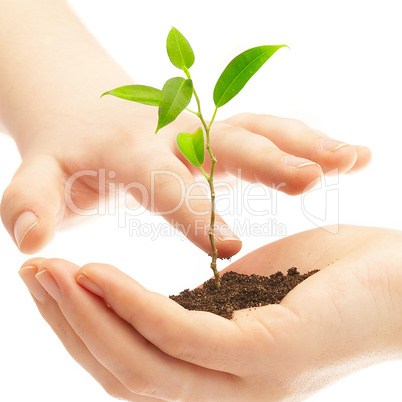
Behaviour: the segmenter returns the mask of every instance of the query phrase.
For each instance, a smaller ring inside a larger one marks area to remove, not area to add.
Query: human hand
[[[402,275],[400,269],[402,254],[400,250],[401,232],[387,229],[341,226],[336,236],[323,229],[316,229],[288,237],[258,249],[234,263],[227,270],[268,275],[295,266],[303,273],[316,268],[321,270],[293,289],[280,304],[236,312],[233,321],[209,313],[186,310],[168,298],[145,289],[132,279],[113,267],[100,264],[89,264],[81,268],[63,260],[33,259],[25,263],[19,274],[28,286],[42,315],[62,341],[69,353],[113,396],[129,400],[256,401],[300,400],[351,372],[378,362],[401,357],[402,297]]]
[[[156,110],[147,106],[130,104],[116,99],[98,99],[75,100],[73,114],[62,116],[57,109],[52,113],[39,115],[29,129],[30,135],[17,142],[22,156],[21,165],[3,196],[1,207],[1,216],[5,226],[22,252],[29,253],[37,252],[53,238],[56,228],[71,224],[73,219],[96,214],[109,196],[116,203],[116,192],[133,197],[144,207],[164,216],[166,220],[187,235],[190,240],[206,252],[210,252],[210,243],[207,230],[199,230],[209,226],[209,198],[195,177],[198,172],[185,160],[177,148],[175,139],[178,132],[184,131],[193,132],[199,124],[196,117],[186,114],[154,136],[157,118]],[[218,161],[216,175],[222,180],[241,171],[242,179],[251,182],[259,182],[289,194],[299,194],[311,188],[323,173],[336,169],[342,173],[362,168],[369,162],[370,152],[367,148],[348,145],[327,138],[321,133],[296,120],[253,114],[241,114],[215,124],[212,134],[212,145]],[[219,224],[225,222],[218,216],[217,246],[220,258],[230,257],[242,248],[239,239],[229,231],[219,229]]]
[[[164,217],[200,248],[209,252],[210,246],[207,230],[201,230],[209,225],[209,200],[195,180],[193,168],[184,160],[175,143],[176,134],[183,131],[193,132],[200,124],[194,115],[184,115],[155,136],[154,132],[157,125],[156,109],[107,97],[99,100],[100,95],[111,88],[129,84],[133,80],[102,48],[79,21],[65,1],[47,1],[39,8],[31,0],[17,2],[7,1],[2,4],[0,47],[3,61],[0,65],[0,119],[2,127],[15,139],[22,158],[22,163],[4,194],[1,205],[1,217],[8,232],[23,253],[35,253],[51,240],[57,228],[71,224],[73,219],[89,214],[95,214],[110,194],[116,199],[114,190],[135,197],[139,203]],[[253,182],[257,181],[290,194],[299,194],[312,186],[323,172],[338,168],[340,173],[365,167],[371,157],[368,148],[348,146],[332,140],[325,140],[323,135],[294,120],[243,114],[215,124],[211,137],[221,174],[236,174],[241,169],[242,178]],[[239,239],[224,229],[217,233],[217,246],[220,257],[230,257],[242,247]],[[168,174],[152,175],[161,170]],[[187,197],[181,198],[191,188]],[[296,159],[292,155],[308,159]]]

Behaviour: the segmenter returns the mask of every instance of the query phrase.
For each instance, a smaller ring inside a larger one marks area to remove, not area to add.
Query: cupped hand
[[[239,311],[229,320],[204,312],[188,311],[166,297],[146,290],[130,277],[111,266],[92,263],[81,268],[63,260],[32,259],[22,266],[20,274],[33,295],[40,312],[59,337],[70,354],[113,396],[133,401],[149,400],[190,401],[267,401],[300,400],[355,370],[383,361],[401,357],[402,301],[401,232],[385,229],[348,226],[340,226],[338,234],[332,234],[334,230],[316,229],[288,237],[258,249],[234,263],[227,269],[245,273],[270,274],[296,266],[302,273],[314,269],[321,270],[290,291],[280,304]]]
[[[197,181],[197,173],[180,154],[176,145],[176,135],[183,131],[193,132],[199,125],[198,118],[186,113],[156,135],[157,109],[112,98],[99,99],[82,94],[82,98],[75,96],[74,102],[66,100],[60,105],[55,101],[40,107],[47,113],[37,113],[26,122],[27,128],[20,122],[15,135],[22,158],[22,163],[4,193],[1,205],[1,216],[5,226],[20,250],[25,253],[36,253],[52,239],[57,228],[69,225],[83,217],[100,213],[100,209],[108,211],[108,199],[114,201],[111,209],[116,208],[118,194],[124,201],[133,197],[145,208],[161,215],[204,251],[210,252],[208,230],[196,229],[209,227],[209,199],[204,186]],[[367,148],[348,145],[331,139],[296,120],[260,115],[242,114],[215,124],[211,135],[214,152],[218,160],[217,176],[236,175],[241,170],[242,179],[252,182],[259,182],[290,194],[298,194],[311,188],[323,173],[336,169],[341,173],[360,169],[369,162],[370,152]],[[232,232],[226,229],[222,218],[218,217],[217,247],[220,257],[230,257],[241,249],[241,242]],[[61,113],[64,108],[69,113]]]

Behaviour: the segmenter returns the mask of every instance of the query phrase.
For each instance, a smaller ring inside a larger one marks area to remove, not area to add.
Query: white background
[[[165,51],[165,38],[171,26],[175,26],[188,38],[196,53],[193,77],[204,104],[212,103],[211,94],[214,83],[229,60],[244,49],[262,44],[287,44],[291,49],[282,49],[253,79],[243,93],[221,112],[221,118],[244,110],[298,118],[336,138],[352,143],[369,145],[373,152],[373,162],[364,172],[328,181],[322,190],[317,190],[305,197],[305,212],[302,207],[302,198],[273,194],[279,204],[274,218],[291,234],[323,224],[339,222],[402,229],[402,219],[399,209],[402,201],[400,161],[402,89],[400,1],[286,1],[190,1],[70,0],[71,4],[92,32],[138,83],[161,87],[165,80],[178,73],[169,63]],[[112,400],[69,356],[39,314],[16,271],[27,256],[20,254],[2,226],[0,232],[1,268],[0,293],[1,330],[0,335],[0,400],[13,402],[30,401],[93,401],[102,402]],[[185,288],[195,286],[210,276],[206,256],[192,245],[176,236],[159,238],[153,241],[147,236],[130,236],[129,228],[117,226],[117,215],[102,218],[69,232],[58,233],[52,243],[38,255],[64,258],[79,264],[96,261],[111,263],[133,276],[148,288],[166,294],[176,293]],[[320,392],[310,401],[402,401],[400,382],[402,363],[392,362],[359,372]],[[19,163],[19,156],[11,139],[0,134],[0,195],[4,190]],[[259,246],[278,238],[277,236],[243,236],[244,248],[233,261]],[[227,216],[229,222],[239,219],[257,223],[268,217],[255,217],[243,210],[241,216]],[[143,223],[156,224],[163,222],[158,217],[140,216]],[[329,211],[322,210],[326,196]]]

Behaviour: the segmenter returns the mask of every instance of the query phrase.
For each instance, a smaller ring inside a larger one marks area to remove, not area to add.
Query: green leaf
[[[275,46],[261,46],[249,49],[235,57],[227,66],[219,78],[215,86],[213,96],[214,102],[216,107],[220,107],[227,103],[235,96],[236,96],[249,80],[264,64],[275,52],[286,45],[279,45]]]
[[[156,132],[176,119],[181,112],[185,109],[190,102],[193,94],[193,84],[191,80],[180,77],[176,77],[168,80],[163,87],[158,111],[159,117]]]
[[[184,71],[192,66],[194,62],[195,58],[192,48],[187,40],[177,29],[173,27],[168,34],[166,46],[168,55],[170,60],[174,66]]]
[[[204,140],[204,135],[203,131],[201,127],[199,127],[194,134],[186,133],[181,133],[177,135],[177,144],[180,150],[185,157],[192,165],[196,167],[200,167],[204,162],[205,151]]]
[[[128,85],[113,89],[102,94],[101,97],[105,95],[112,95],[120,98],[147,105],[154,106],[159,106],[160,101],[161,97],[162,91],[158,89],[152,87],[140,85]]]

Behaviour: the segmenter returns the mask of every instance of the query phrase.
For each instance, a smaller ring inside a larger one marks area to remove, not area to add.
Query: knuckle
[[[131,373],[124,376],[122,382],[127,388],[127,389],[136,394],[147,396],[153,396],[157,394],[156,388],[152,386],[150,382],[146,380],[142,377],[135,373]]]
[[[51,327],[58,337],[58,338],[63,340],[67,347],[73,350],[74,346],[71,342],[72,335],[71,333],[71,329],[66,321],[63,316],[60,315],[60,311],[58,305],[55,303],[49,303],[47,307],[48,311],[42,315],[45,320]]]
[[[268,172],[272,169],[269,169],[270,164],[269,161],[273,161],[278,160],[282,157],[282,152],[275,148],[269,145],[264,145],[253,155],[252,166],[252,170],[254,174],[254,179],[256,182],[267,183]]]
[[[230,124],[237,125],[241,125],[249,121],[257,116],[257,114],[249,112],[242,112],[230,117],[226,120],[225,121]]]
[[[98,263],[86,263],[88,264],[84,264],[80,269],[80,271],[95,271],[99,269],[101,267],[105,269],[115,269],[115,267],[114,266],[110,264]]]
[[[23,267],[33,266],[37,267],[44,262],[44,258],[38,257],[34,257],[29,259],[24,262]]]
[[[317,135],[311,127],[310,127],[305,123],[297,119],[293,119],[291,118],[287,121],[289,122],[289,126],[295,138],[303,138],[314,135],[315,136]]]
[[[124,396],[122,391],[121,386],[119,386],[114,382],[102,382],[101,385],[105,392],[110,396],[115,399],[122,399]]]
[[[93,268],[96,267],[97,264],[95,263],[87,263],[83,265],[80,270],[83,271],[89,271]]]
[[[181,342],[178,337],[170,336],[165,336],[160,338],[159,343],[162,347],[169,355],[173,356],[178,359],[186,361],[191,361],[193,357],[190,353],[187,347],[185,347],[184,342]]]
[[[174,175],[175,166],[175,159],[172,158],[173,155],[170,150],[162,149],[159,147],[143,147],[136,150],[136,157],[133,163],[133,172],[135,172],[135,177],[137,178],[141,177],[146,180],[150,180],[154,176],[158,176],[165,172],[168,174],[173,171],[170,175]]]
[[[231,123],[227,122],[221,123],[217,123],[214,128],[214,132],[211,138],[211,143],[212,147],[217,146],[221,149],[228,147],[233,144],[233,140],[234,136],[237,136],[243,134],[249,134],[249,132],[239,124]]]
[[[191,388],[179,381],[177,381],[174,375],[169,375],[168,378],[155,375],[154,371],[148,376],[153,379],[152,382],[145,379],[143,375],[141,378],[138,374],[132,373],[128,376],[120,379],[122,383],[126,388],[131,393],[151,398],[155,398],[159,400],[186,401],[193,401],[194,396]]]
[[[57,258],[48,258],[41,263],[41,265],[45,266],[48,269],[57,269],[57,267],[65,262],[64,260]]]

